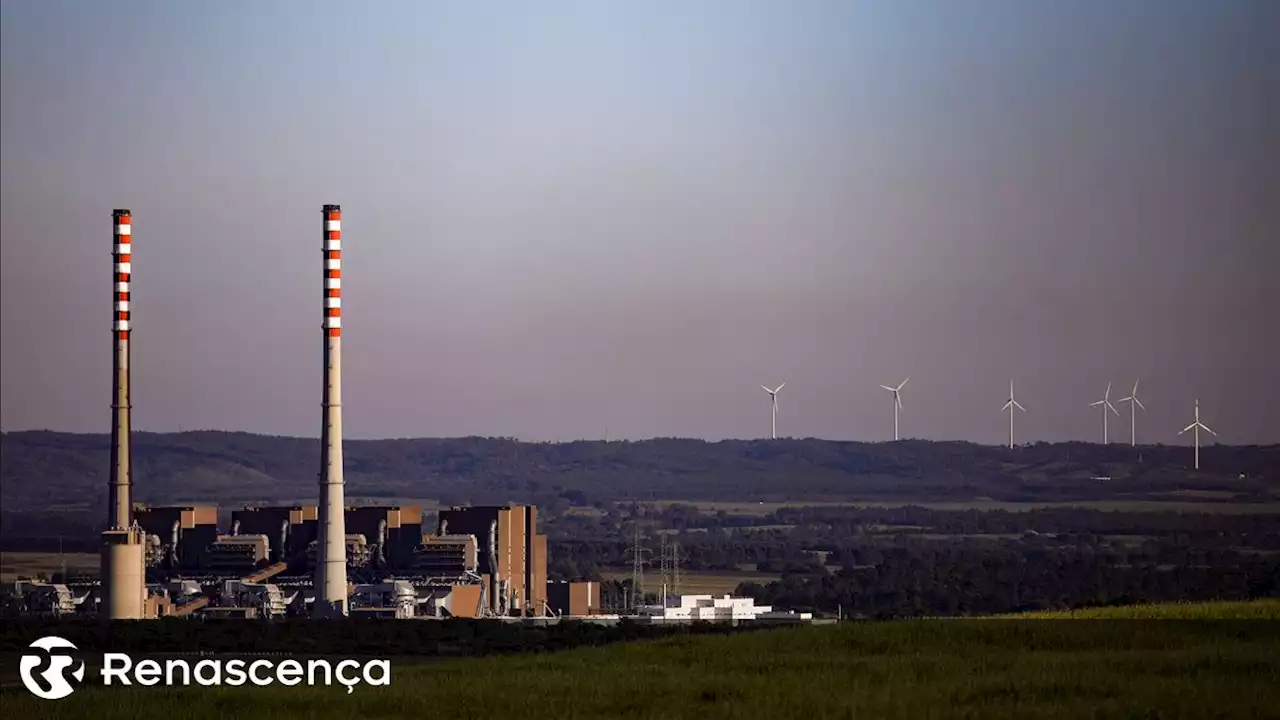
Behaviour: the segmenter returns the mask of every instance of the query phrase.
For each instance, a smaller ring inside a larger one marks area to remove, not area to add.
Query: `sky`
[[[1109,381],[1115,401],[1140,377],[1139,441],[1177,443],[1199,397],[1204,421],[1228,444],[1280,442],[1280,282],[1280,3],[1266,0],[893,1],[822,0],[329,2],[224,0],[219,2],[0,0],[0,428],[110,431],[111,209],[133,209],[133,427],[153,431],[219,429],[318,437],[321,420],[321,206],[343,205],[343,408],[346,437],[511,436],[529,440],[768,437],[770,401],[760,384],[779,385],[779,435],[876,441],[893,438],[892,396],[879,387],[912,378],[903,391],[903,436],[1004,443],[1009,379],[1016,381],[1019,441],[1101,440],[1098,400]],[[1111,419],[1112,439],[1128,439],[1128,416]]]

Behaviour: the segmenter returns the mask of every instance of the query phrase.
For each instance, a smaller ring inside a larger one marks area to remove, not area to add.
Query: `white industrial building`
[[[717,597],[710,595],[684,595],[670,598],[666,604],[642,607],[637,611],[640,617],[651,622],[710,621],[750,621],[803,622],[812,620],[812,613],[797,613],[789,611],[776,611],[770,606],[757,606],[752,598],[732,597],[728,595]]]

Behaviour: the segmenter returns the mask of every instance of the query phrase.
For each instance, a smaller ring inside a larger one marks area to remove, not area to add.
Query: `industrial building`
[[[537,508],[532,506],[511,505],[480,507],[455,507],[439,512],[438,535],[442,537],[461,534],[473,536],[478,540],[477,556],[479,572],[487,575],[486,595],[489,599],[489,608],[495,615],[538,616],[544,614],[546,607],[546,537],[536,533]]]
[[[580,582],[552,581],[547,584],[547,600],[551,615],[566,617],[582,617],[600,615],[602,611],[600,584],[592,581]]]
[[[263,535],[268,538],[271,550],[270,562],[286,562],[303,554],[317,540],[318,506],[267,506],[263,507],[250,507],[232,511],[230,535]]]
[[[710,595],[685,595],[670,599],[667,604],[638,608],[639,618],[652,622],[686,622],[699,621],[722,622],[730,621],[775,622],[807,622],[812,620],[812,613],[797,613],[786,611],[774,611],[771,606],[756,606],[752,598],[732,597],[728,595],[717,597]]]
[[[159,506],[153,507],[141,504],[133,504],[134,521],[147,537],[145,557],[147,569],[158,569],[170,573],[181,571],[195,571],[201,568],[204,562],[206,549],[218,539],[217,506]]]
[[[293,614],[343,618],[351,612],[402,619],[418,617],[590,617],[602,612],[599,584],[547,582],[547,537],[537,532],[538,508],[524,505],[453,507],[440,512],[434,535],[426,532],[422,507],[408,505],[347,507],[343,474],[341,396],[341,207],[329,204],[322,207],[322,423],[316,505],[249,507],[233,511],[227,532],[220,532],[216,505],[149,506],[132,504],[131,399],[133,215],[127,208],[112,211],[113,395],[107,529],[102,535],[100,578],[96,581],[55,584],[19,582],[13,593],[25,611],[61,615],[93,611],[112,620],[200,614],[271,619]],[[771,611],[692,595],[692,604],[660,609],[654,617],[763,617]]]

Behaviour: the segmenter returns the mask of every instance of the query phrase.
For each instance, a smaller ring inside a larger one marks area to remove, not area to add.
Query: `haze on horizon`
[[[1118,399],[1141,376],[1140,441],[1175,443],[1199,396],[1205,422],[1229,444],[1280,442],[1277,268],[1280,264],[1280,3],[1267,1],[893,2],[709,0],[701,3],[221,2],[85,2],[0,0],[2,207],[0,214],[0,428],[108,432],[110,396],[110,210],[134,210],[134,423],[137,430],[220,429],[317,437],[320,424],[320,206],[344,207],[344,422],[347,438],[486,435],[533,439],[696,437],[768,437],[769,401],[760,384],[788,383],[779,397],[779,436],[882,440],[893,437],[891,396],[879,387],[906,378],[903,437],[1005,442],[1007,382],[1017,379],[1019,441],[1099,440],[1096,400],[1109,380]],[[1128,440],[1128,417],[1112,420],[1112,440]]]

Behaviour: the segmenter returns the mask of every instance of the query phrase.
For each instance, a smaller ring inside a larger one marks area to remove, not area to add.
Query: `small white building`
[[[728,595],[717,597],[710,595],[685,595],[668,599],[668,604],[641,607],[638,611],[640,617],[656,622],[667,621],[781,621],[785,622],[808,621],[812,619],[812,613],[796,613],[788,611],[774,611],[771,606],[757,606],[752,598],[732,597]]]

